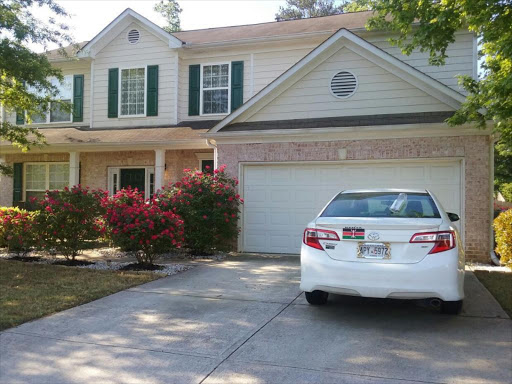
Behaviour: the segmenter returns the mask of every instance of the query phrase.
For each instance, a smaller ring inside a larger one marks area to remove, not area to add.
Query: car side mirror
[[[458,215],[454,213],[447,212],[447,214],[451,222],[455,222],[460,220],[460,219],[459,215]]]

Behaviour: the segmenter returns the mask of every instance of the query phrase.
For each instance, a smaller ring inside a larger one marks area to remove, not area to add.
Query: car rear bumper
[[[456,301],[464,299],[464,264],[459,259],[457,249],[427,256],[421,262],[409,264],[394,264],[387,262],[366,263],[334,260],[323,251],[314,249],[303,244],[301,254],[301,290],[309,292],[320,290],[332,293],[369,297],[411,299],[420,298],[437,298],[447,301]]]

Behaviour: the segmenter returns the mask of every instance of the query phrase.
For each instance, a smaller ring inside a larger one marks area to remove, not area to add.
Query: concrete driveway
[[[468,274],[466,303],[463,315],[457,317],[440,315],[425,307],[411,302],[370,300],[358,298],[333,297],[325,307],[308,306],[298,287],[300,271],[297,257],[278,258],[242,256],[209,265],[202,264],[189,271],[121,292],[82,306],[5,331],[0,334],[0,382],[8,384],[25,383],[45,384],[72,383],[136,383],[159,384],[190,383],[401,383],[512,383],[512,322],[472,274]]]

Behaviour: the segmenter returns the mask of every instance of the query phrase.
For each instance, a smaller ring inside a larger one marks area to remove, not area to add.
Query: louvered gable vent
[[[334,75],[331,81],[330,86],[331,93],[338,98],[347,98],[351,96],[355,93],[357,86],[357,79],[353,73],[346,71],[340,71]]]
[[[140,33],[137,29],[133,29],[128,32],[127,38],[130,44],[135,44],[139,41],[140,37]]]

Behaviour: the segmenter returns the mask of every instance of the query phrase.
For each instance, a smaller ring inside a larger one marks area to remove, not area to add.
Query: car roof
[[[393,193],[429,193],[429,191],[425,189],[395,189],[387,188],[389,189],[383,188],[377,188],[373,189],[359,189],[345,190],[341,192],[342,194],[359,193],[384,193],[388,192]]]

